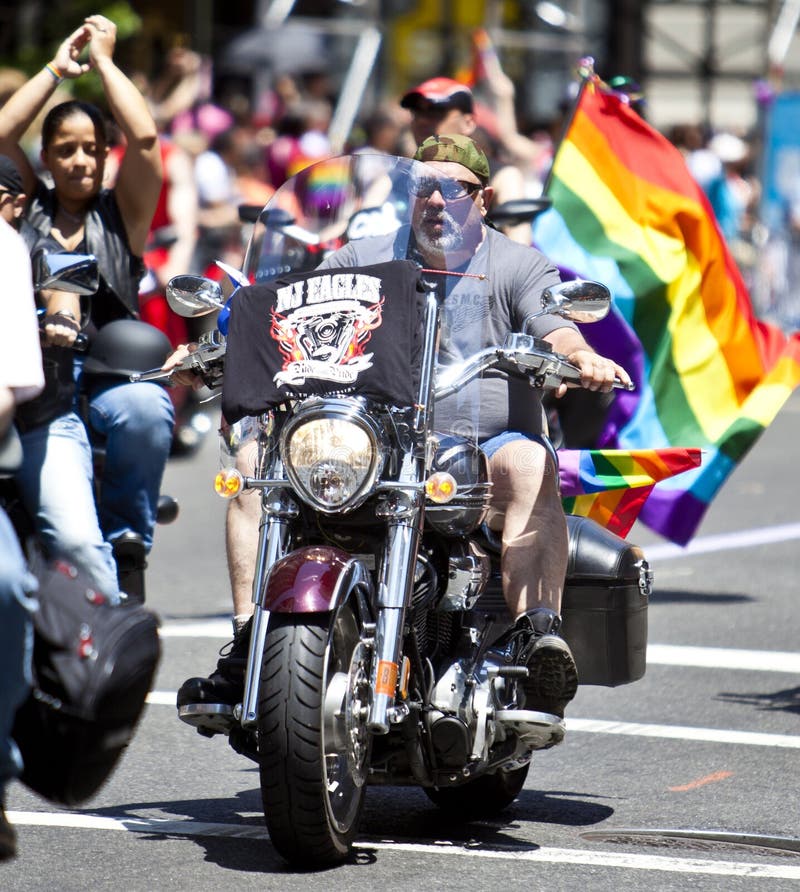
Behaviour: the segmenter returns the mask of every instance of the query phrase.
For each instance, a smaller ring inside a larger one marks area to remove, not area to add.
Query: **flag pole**
[[[594,59],[590,57],[584,57],[579,61],[578,70],[580,81],[578,90],[568,114],[563,122],[559,138],[554,149],[553,159],[542,187],[542,194],[547,195],[552,181],[555,162],[558,152],[574,119],[580,100],[587,85],[594,77]]]

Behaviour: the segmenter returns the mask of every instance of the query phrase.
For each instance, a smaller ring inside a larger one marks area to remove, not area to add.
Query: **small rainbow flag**
[[[702,449],[667,448],[639,450],[559,450],[559,472],[563,505],[566,513],[589,517],[623,538],[628,533],[657,482],[700,466],[702,457]]]
[[[337,209],[352,196],[351,160],[349,156],[335,156],[322,159],[300,159],[289,172],[290,176],[297,174],[296,185],[297,195],[305,213],[313,219],[316,214],[325,215]]]
[[[800,382],[800,332],[787,337],[780,330],[755,318],[745,285],[721,235],[706,197],[690,174],[679,151],[626,104],[626,98],[603,85],[585,61],[584,79],[573,117],[555,157],[546,191],[554,205],[535,222],[534,243],[557,264],[608,285],[614,297],[612,312],[603,322],[584,328],[587,341],[628,369],[638,388],[633,393],[619,392],[609,411],[598,446],[623,449],[694,447],[704,450],[703,466],[656,486],[642,509],[641,521],[678,544],[686,544],[694,534],[715,494]]]
[[[499,62],[494,45],[488,32],[481,27],[472,31],[470,41],[471,59],[469,65],[459,68],[454,76],[455,80],[471,88],[476,86],[478,82],[485,78],[487,74],[487,69],[493,66],[499,66]]]

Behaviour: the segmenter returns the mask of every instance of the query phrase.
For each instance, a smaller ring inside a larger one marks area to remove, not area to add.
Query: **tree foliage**
[[[123,49],[125,42],[139,33],[142,25],[141,18],[126,0],[115,0],[105,4],[92,0],[60,0],[57,16],[49,3],[13,4],[13,11],[6,4],[5,17],[8,21],[0,43],[0,66],[17,69],[30,76],[51,60],[59,44],[87,17],[94,14],[102,14],[117,25],[117,48],[115,56]],[[102,89],[97,75],[89,74],[68,83],[68,88],[75,97],[103,105]]]

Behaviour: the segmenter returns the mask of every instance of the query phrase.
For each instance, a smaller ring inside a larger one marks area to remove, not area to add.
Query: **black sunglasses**
[[[436,191],[440,192],[443,198],[449,201],[462,199],[473,195],[484,188],[482,184],[450,179],[441,179],[431,176],[411,177],[409,188],[414,195],[421,198],[428,198]]]

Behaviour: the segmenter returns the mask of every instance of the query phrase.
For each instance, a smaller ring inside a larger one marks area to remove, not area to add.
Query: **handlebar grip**
[[[76,352],[86,352],[90,345],[89,336],[83,331],[79,331],[75,339],[69,348]],[[38,308],[37,313],[40,335],[43,339],[44,336],[45,324],[47,317],[44,308]]]

